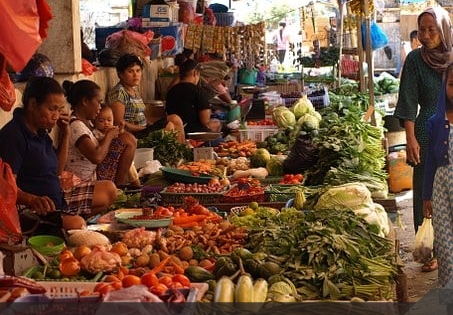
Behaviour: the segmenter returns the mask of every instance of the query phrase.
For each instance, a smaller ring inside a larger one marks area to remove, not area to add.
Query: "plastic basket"
[[[164,204],[175,205],[183,204],[184,198],[189,196],[198,199],[201,204],[208,204],[217,203],[221,201],[222,197],[227,189],[228,188],[224,188],[221,192],[215,193],[181,193],[167,192],[165,187],[160,193],[162,200]]]
[[[8,314],[55,314],[64,313],[70,309],[73,314],[93,314],[93,307],[99,306],[101,299],[100,295],[86,296],[79,296],[75,295],[70,297],[52,297],[47,295],[31,294],[16,299],[9,305],[8,310],[9,310]]]
[[[74,297],[78,297],[81,292],[85,291],[92,292],[97,284],[97,282],[84,282],[56,281],[38,281],[37,283],[43,286],[46,290],[45,295],[54,298]]]
[[[313,105],[316,110],[320,110],[328,106],[330,102],[330,101],[327,90],[325,90],[324,94],[319,96],[311,96],[309,95],[307,96],[310,101],[311,101]]]
[[[240,129],[239,132],[239,141],[243,141],[250,140],[257,142],[261,142],[265,140],[266,138],[267,137],[275,134],[278,132],[278,128],[270,128],[266,126],[268,128],[254,128]]]
[[[246,196],[233,196],[229,195],[229,191],[230,192],[232,188],[230,189],[224,193],[222,200],[225,203],[230,203],[247,204],[251,202],[265,202],[266,197],[264,191],[261,193],[245,195]]]

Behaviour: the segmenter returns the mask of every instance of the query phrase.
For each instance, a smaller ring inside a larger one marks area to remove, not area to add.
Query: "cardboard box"
[[[28,269],[39,264],[31,249],[24,245],[14,245],[0,244],[0,250],[5,256],[3,260],[3,267],[5,274],[11,275],[20,276]]]
[[[214,152],[212,147],[198,147],[200,148],[195,148],[193,149],[194,155],[194,161],[204,160],[209,159],[207,160],[212,160],[214,157]]]
[[[173,10],[171,10],[170,6],[165,4],[159,5],[152,5],[146,4],[143,9],[142,16],[144,18],[149,18],[153,20],[162,21],[166,21],[170,22],[173,21]]]
[[[142,21],[141,26],[142,24],[142,28],[159,27],[165,27],[170,26],[171,22],[167,21],[150,21],[146,22]]]
[[[146,30],[151,30],[157,35],[161,35],[161,57],[167,57],[174,56],[177,54],[182,52],[184,48],[184,34],[183,36],[184,28],[184,23],[173,23],[169,26],[161,27],[151,27]]]

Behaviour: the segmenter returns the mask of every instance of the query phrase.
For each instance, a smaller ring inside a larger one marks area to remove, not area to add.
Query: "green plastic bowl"
[[[28,239],[28,243],[30,247],[31,247],[43,255],[50,256],[55,256],[60,254],[65,246],[65,240],[57,236],[47,235],[37,235],[39,236],[34,236]]]

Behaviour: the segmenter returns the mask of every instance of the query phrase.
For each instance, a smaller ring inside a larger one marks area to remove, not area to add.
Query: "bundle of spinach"
[[[193,160],[193,152],[188,146],[177,141],[177,132],[170,132],[163,130],[157,130],[151,132],[145,137],[137,141],[137,148],[154,148],[153,156],[155,160],[158,160],[161,164],[165,166],[174,167],[185,161],[189,161]]]
[[[316,164],[304,174],[306,178],[305,185],[338,185],[357,181],[364,182],[375,197],[385,195],[388,190],[387,181],[388,175],[384,168],[385,164],[385,151],[382,145],[384,126],[374,126],[362,119],[363,114],[369,103],[368,95],[358,93],[348,96],[338,95],[332,99],[330,106],[324,109],[318,136],[313,139],[314,144],[319,148],[319,158]]]
[[[292,208],[282,209],[280,214],[269,215],[266,221],[258,221],[256,225],[249,226],[248,239],[246,246],[256,252],[266,253],[278,263],[284,271],[283,274],[294,283],[303,300],[310,299],[321,299],[346,300],[356,296],[368,300],[393,299],[393,284],[397,269],[395,254],[392,250],[392,240],[378,236],[375,226],[369,224],[361,217],[356,215],[349,209],[308,211],[302,212]]]

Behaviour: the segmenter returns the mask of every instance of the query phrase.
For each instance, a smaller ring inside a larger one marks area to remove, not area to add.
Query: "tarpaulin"
[[[47,37],[46,30],[48,26],[48,21],[53,17],[49,6],[45,0],[2,0],[0,3],[0,28],[2,31],[2,35],[0,39],[0,54],[2,54],[11,68],[17,72],[22,70],[41,44],[43,38]]]

